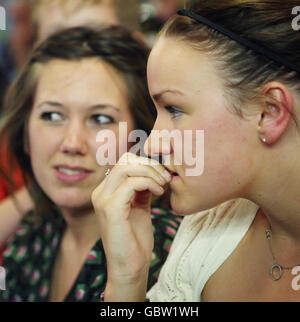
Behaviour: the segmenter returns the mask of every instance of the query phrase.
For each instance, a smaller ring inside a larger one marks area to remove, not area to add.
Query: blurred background
[[[81,25],[92,24],[97,27],[104,24],[122,24],[140,33],[149,46],[151,47],[159,30],[164,22],[172,15],[183,5],[184,0],[84,0],[0,0],[0,6],[5,9],[6,16],[5,18],[6,30],[0,30],[0,113],[6,88],[11,82],[28,57],[31,49],[34,45],[59,29]],[[115,7],[114,10],[107,10],[107,7]],[[93,6],[93,10],[89,10],[89,6]],[[131,21],[132,25],[128,25],[128,21]]]

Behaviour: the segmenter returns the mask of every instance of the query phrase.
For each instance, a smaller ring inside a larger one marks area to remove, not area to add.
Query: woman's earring
[[[263,143],[267,143],[267,138],[263,136],[262,135],[261,140]]]
[[[264,135],[261,129],[261,128],[260,124],[257,129],[258,131],[258,135],[261,141],[266,144],[267,143],[267,139]]]

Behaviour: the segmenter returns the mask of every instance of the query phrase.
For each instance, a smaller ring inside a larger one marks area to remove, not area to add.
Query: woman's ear
[[[259,136],[262,141],[267,144],[272,144],[278,141],[283,134],[287,128],[290,121],[291,120],[294,107],[293,97],[291,91],[283,84],[279,82],[270,82],[265,85],[262,90],[263,103],[263,107],[261,115],[259,122],[258,127]]]

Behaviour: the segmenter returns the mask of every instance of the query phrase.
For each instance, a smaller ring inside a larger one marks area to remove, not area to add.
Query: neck
[[[273,234],[275,236],[286,238],[293,240],[296,244],[300,245],[300,200],[298,204],[295,200],[291,200],[288,203],[287,200],[280,200],[278,196],[269,202],[265,200],[261,205],[261,209],[267,218]]]
[[[263,226],[265,236],[269,244],[269,247],[271,247],[270,252],[277,264],[281,265],[283,267],[287,267],[292,268],[296,266],[300,266],[300,245],[299,236],[295,235],[296,231],[299,231],[296,226],[291,228],[292,223],[284,222],[277,222],[274,216],[267,215],[265,210],[260,209],[260,212],[265,219]],[[269,235],[269,239],[267,239],[267,235]],[[267,233],[268,230],[271,233]]]
[[[64,218],[66,222],[66,229],[64,235],[70,242],[74,244],[74,247],[78,248],[91,247],[100,237],[100,233],[99,224],[92,208],[88,208],[84,209],[78,210],[67,209],[63,209],[62,212]]]
[[[275,177],[265,176],[261,181],[261,185],[257,185],[255,190],[260,193],[253,193],[249,199],[253,201],[260,206],[261,212],[265,217],[265,229],[269,229],[271,226],[272,234],[272,246],[276,255],[276,258],[281,265],[285,266],[296,265],[300,265],[300,199],[299,195],[300,187],[300,178],[299,176],[300,170],[298,166],[289,171],[280,169],[276,172],[273,168],[271,174],[276,173]],[[284,173],[284,177],[277,174]]]

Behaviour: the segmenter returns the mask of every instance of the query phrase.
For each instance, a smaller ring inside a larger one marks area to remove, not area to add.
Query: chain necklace
[[[266,238],[267,238],[270,251],[274,263],[271,267],[269,271],[269,274],[271,278],[273,281],[277,281],[281,278],[283,274],[283,270],[289,270],[293,269],[294,266],[290,267],[285,267],[279,264],[278,263],[273,251],[271,243],[271,227],[268,229],[266,229]],[[278,270],[278,272],[277,274],[273,273],[277,270]]]

